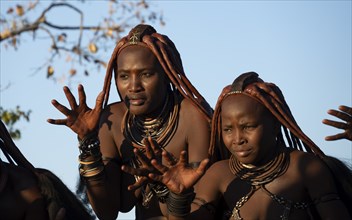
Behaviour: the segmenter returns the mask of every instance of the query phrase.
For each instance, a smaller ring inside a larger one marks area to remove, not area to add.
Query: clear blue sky
[[[352,70],[351,1],[151,1],[155,8],[163,12],[166,26],[154,25],[158,31],[167,35],[173,40],[181,55],[186,73],[193,83],[214,108],[219,94],[224,86],[231,83],[235,77],[244,72],[255,71],[266,81],[274,82],[282,89],[291,110],[302,130],[328,154],[346,160],[352,160],[352,143],[345,140],[333,142],[325,142],[323,137],[340,132],[336,129],[325,126],[320,122],[325,118],[330,118],[326,111],[332,108],[336,108],[341,104],[352,106],[351,78]],[[22,131],[22,139],[15,143],[35,166],[48,168],[58,175],[70,188],[74,190],[78,173],[78,153],[76,136],[66,127],[54,126],[47,123],[46,118],[59,118],[63,116],[51,105],[50,100],[54,98],[66,104],[67,103],[62,90],[63,83],[59,82],[55,83],[46,79],[44,74],[32,74],[35,67],[41,65],[46,55],[46,48],[42,48],[39,41],[32,42],[30,38],[25,39],[18,51],[6,50],[1,46],[1,89],[11,82],[11,87],[1,92],[0,103],[3,108],[15,108],[19,103],[24,110],[32,108],[31,121],[17,124]],[[71,85],[75,92],[77,83],[81,83],[85,86],[88,103],[92,106],[103,84],[104,71],[87,78],[78,76]],[[90,22],[94,22],[94,17],[106,11],[104,4],[88,0],[85,6],[91,10]],[[4,13],[8,5],[14,5],[17,1],[5,1],[1,0],[1,13]],[[118,219],[134,219],[134,214],[120,215]],[[107,51],[107,58],[112,51]]]

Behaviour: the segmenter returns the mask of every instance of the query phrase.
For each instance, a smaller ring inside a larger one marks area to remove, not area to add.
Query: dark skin
[[[276,139],[277,133],[280,126],[278,122],[264,106],[249,96],[236,94],[228,97],[222,102],[221,123],[221,129],[223,142],[234,156],[245,166],[260,166],[273,159],[277,150]],[[150,178],[165,183],[175,194],[180,194],[191,187],[197,181],[199,186],[196,197],[201,198],[207,202],[217,206],[221,198],[225,198],[227,206],[232,210],[238,200],[249,192],[250,185],[237,177],[229,168],[229,160],[219,161],[212,165],[206,172],[205,169],[190,169],[185,161],[180,161],[176,166],[165,166],[153,159],[152,163],[163,175],[149,174]],[[290,163],[285,173],[264,185],[270,192],[295,202],[307,202],[320,198],[325,195],[337,192],[331,173],[321,160],[311,154],[296,150],[289,151]],[[264,190],[259,187],[240,209],[240,214],[243,219],[278,219],[283,213],[283,206],[272,200]],[[346,208],[340,200],[334,200],[315,204],[314,208],[322,219],[350,219]],[[206,208],[192,203],[191,212],[186,219],[216,219]],[[291,209],[290,219],[310,219],[306,209]],[[185,219],[173,216],[169,216],[169,219]],[[169,178],[175,175],[184,178]],[[207,164],[206,159],[202,163]]]
[[[340,129],[344,130],[344,132],[333,135],[327,136],[324,140],[331,141],[345,139],[352,141],[352,108],[342,105],[338,108],[339,110],[332,109],[328,110],[328,114],[342,120],[342,122],[333,120],[325,119],[322,122],[327,125]]]
[[[10,164],[0,161],[0,211],[2,219],[25,220],[29,220],[33,219],[40,220],[48,220],[49,218],[44,200],[36,183],[36,180],[33,174],[23,168]]]
[[[91,109],[86,105],[84,88],[80,84],[78,88],[79,101],[77,105],[75,98],[67,87],[63,87],[71,109],[66,107],[54,100],[52,104],[67,117],[57,120],[51,119],[47,122],[58,125],[66,125],[82,138],[91,133],[97,131],[99,135],[101,152],[104,157],[115,158],[121,163],[131,158],[137,152],[133,152],[133,147],[127,144],[121,128],[121,123],[124,115],[128,108],[131,114],[152,118],[160,114],[167,92],[168,78],[151,50],[145,47],[137,46],[128,46],[121,51],[117,59],[117,76],[115,76],[118,91],[122,98],[122,102],[114,103],[103,109],[102,105],[104,93],[100,93],[97,98],[95,107]],[[104,185],[88,185],[88,194],[91,205],[100,219],[116,219],[119,211],[129,212],[136,204],[137,218],[146,219],[156,217],[163,219],[158,203],[152,204],[148,210],[141,206],[141,194],[138,187],[151,179],[145,178],[136,183],[133,176],[122,171],[120,165],[110,160],[105,160],[105,178]],[[209,124],[199,110],[187,99],[182,99],[180,106],[180,112],[177,130],[167,146],[160,146],[152,140],[143,140],[144,144],[154,145],[156,150],[162,147],[175,157],[179,157],[182,150],[186,150],[190,156],[188,162],[198,162],[206,158],[210,139]],[[130,173],[141,172],[146,176],[151,172],[155,172],[155,169],[140,169],[136,171],[129,170],[129,166],[124,166],[124,170],[130,171]],[[146,154],[145,155],[149,168],[151,159],[158,157],[157,153]]]

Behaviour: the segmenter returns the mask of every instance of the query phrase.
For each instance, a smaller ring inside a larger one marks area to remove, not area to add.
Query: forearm
[[[79,160],[79,171],[82,181],[86,187],[89,201],[94,211],[100,219],[116,219],[117,216],[120,209],[120,195],[121,169],[119,164],[111,160],[104,164],[100,148],[100,143],[97,136],[92,135],[80,141],[79,146],[80,151]]]
[[[168,219],[171,220],[179,220],[188,219],[191,209],[191,204],[195,196],[195,194],[192,187],[192,189],[187,190],[187,192],[183,192],[182,194],[177,194],[170,191],[168,197],[166,204],[167,204],[168,215]]]
[[[85,180],[86,190],[89,201],[94,211],[99,219],[116,219],[121,208],[120,205],[121,205],[120,186],[120,182],[119,180],[121,176],[119,170],[119,166],[113,163],[109,163],[104,166],[104,170],[102,175],[100,179],[92,180]]]

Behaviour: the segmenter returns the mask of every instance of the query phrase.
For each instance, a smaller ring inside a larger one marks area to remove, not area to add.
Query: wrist
[[[96,131],[90,131],[92,132],[87,132],[83,134],[77,134],[77,138],[79,142],[80,143],[84,142],[90,139],[93,139],[98,137],[98,132]]]
[[[171,191],[169,192],[167,202],[167,207],[169,214],[178,217],[184,217],[188,215],[190,213],[191,209],[191,204],[195,196],[194,190],[193,187],[179,194],[177,194]]]
[[[102,155],[100,149],[100,142],[98,138],[96,133],[88,136],[79,141],[79,146],[80,154],[78,158],[80,164],[79,165],[79,170],[80,176],[87,180],[93,179],[96,180],[103,176],[102,175],[102,174],[104,170],[104,164],[102,160]]]

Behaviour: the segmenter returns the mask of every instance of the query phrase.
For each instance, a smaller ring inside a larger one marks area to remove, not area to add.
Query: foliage
[[[96,71],[105,70],[106,62],[103,58],[104,52],[108,49],[110,54],[116,43],[123,35],[134,26],[139,23],[153,23],[158,22],[162,25],[165,25],[161,14],[154,11],[150,3],[144,0],[125,1],[109,0],[101,0],[98,2],[79,0],[74,1],[70,0],[54,0],[50,1],[38,0],[26,1],[0,2],[1,6],[0,25],[0,43],[3,48],[17,50],[24,43],[42,43],[42,45],[47,45],[49,56],[44,60],[43,64],[39,64],[34,73],[43,73],[47,78],[55,81],[59,79],[61,81],[66,79],[65,75],[70,76],[69,79],[78,75],[89,76],[92,71]],[[13,138],[20,138],[21,135],[20,130],[14,128],[15,124],[21,117],[29,121],[30,110],[24,113],[18,105],[15,110],[8,110],[0,107],[1,119],[9,126],[9,130]],[[92,25],[85,24],[91,13],[97,13],[93,5],[106,4],[107,12]],[[60,61],[70,65],[59,65]],[[59,68],[69,68],[64,71],[60,71]],[[0,88],[1,91],[9,88]]]
[[[89,11],[89,7],[83,7],[83,4],[88,4],[88,1],[74,1],[62,0],[44,1],[37,0],[35,1],[17,1],[17,4],[8,8],[4,15],[2,11],[0,22],[1,27],[0,42],[6,48],[12,48],[16,50],[20,45],[23,38],[29,35],[35,40],[42,40],[47,44],[50,55],[43,65],[39,66],[36,71],[45,70],[47,78],[53,78],[57,73],[55,63],[60,59],[64,59],[65,62],[83,67],[82,74],[88,76],[90,71],[90,66],[99,69],[106,66],[105,60],[101,58],[104,51],[102,48],[114,48],[116,42],[132,27],[139,23],[151,22],[152,23],[158,22],[164,26],[163,18],[161,14],[154,11],[145,0],[132,1],[103,0],[94,5],[106,3],[108,12],[92,25],[85,24],[85,20],[94,9]],[[78,74],[78,68],[73,67],[66,72],[71,77]],[[70,19],[64,19],[62,15],[70,16]],[[62,16],[55,16],[58,12]],[[58,20],[53,21],[52,16]],[[60,24],[63,22],[68,22],[68,24]]]
[[[26,120],[27,121],[29,121],[29,116],[31,112],[30,110],[26,112],[22,111],[18,105],[15,110],[7,110],[3,109],[0,105],[0,113],[1,119],[5,124],[8,128],[8,130],[10,134],[13,139],[19,139],[21,136],[21,134],[20,130],[15,128],[14,125],[17,122],[22,118]]]

